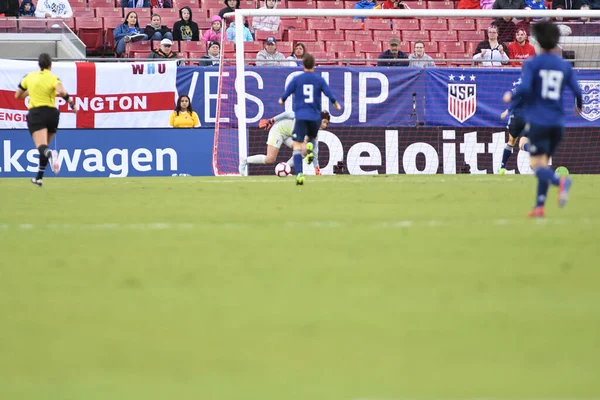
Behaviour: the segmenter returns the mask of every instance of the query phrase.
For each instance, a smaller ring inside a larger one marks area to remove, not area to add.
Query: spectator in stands
[[[176,128],[194,128],[200,126],[200,122],[197,113],[193,111],[191,103],[189,96],[185,95],[181,95],[178,99],[176,109],[172,113],[170,117],[169,126]]]
[[[425,53],[425,47],[423,42],[419,40],[414,43],[413,49],[413,53],[409,54],[409,66],[412,67],[424,68],[431,67],[435,67],[435,62],[430,56]]]
[[[515,59],[524,60],[528,58],[536,55],[535,48],[529,43],[527,33],[524,29],[519,29],[516,33],[514,41],[508,45],[508,53],[510,59]],[[509,65],[516,66],[521,66],[522,62],[513,61]]]
[[[376,0],[359,0],[356,4],[354,8],[357,9],[363,10],[367,9],[371,9],[375,8],[376,4]],[[361,19],[364,23],[365,17],[354,17],[354,19]]]
[[[218,41],[214,41],[209,44],[207,51],[207,54],[201,57],[200,66],[218,66],[220,62],[220,44]]]
[[[494,4],[493,5],[493,9],[524,9],[525,7],[525,1],[523,0],[495,0]]]
[[[499,18],[495,20],[493,24],[497,27],[498,33],[498,41],[501,43],[509,43],[513,41],[515,37],[516,32],[518,28],[516,26],[511,17],[502,17],[504,18]]]
[[[115,53],[119,56],[125,52],[125,46],[127,42],[149,39],[138,24],[138,18],[136,12],[130,11],[127,15],[123,24],[117,26],[113,31],[114,39],[116,46]]]
[[[170,29],[165,25],[161,25],[161,17],[157,14],[153,14],[151,18],[151,24],[148,24],[145,29],[145,33],[150,40],[154,40],[159,41],[165,38],[173,40],[173,35]]]
[[[476,48],[473,60],[482,60],[483,62],[476,64],[483,66],[502,66],[502,64],[506,64],[508,57],[504,49],[506,46],[502,43],[498,41],[498,30],[496,26],[492,25],[488,29],[488,40],[481,41]]]
[[[294,49],[291,55],[286,58],[286,60],[291,60],[286,62],[288,63],[286,64],[281,64],[290,67],[303,66],[302,58],[306,52],[305,44],[301,43],[297,43],[294,47]]]
[[[600,0],[583,0],[584,5],[580,8],[583,9],[591,9],[596,10],[600,9]],[[588,6],[590,8],[583,8],[584,6]]]
[[[236,27],[235,22],[232,21],[229,27],[226,31],[227,40],[235,42],[236,38]],[[255,40],[254,39],[251,32],[250,31],[246,26],[242,26],[243,34],[243,41],[247,42],[251,42]]]
[[[124,8],[150,8],[151,6],[151,0],[121,0],[121,7]]]
[[[384,0],[383,2],[373,8],[388,9],[410,9],[410,7],[408,6],[403,2],[396,0]]]
[[[459,0],[457,7],[457,9],[481,9],[481,5],[479,0]]]
[[[222,19],[217,14],[211,18],[211,28],[204,32],[202,37],[202,41],[206,44],[213,41],[221,41],[222,27]]]
[[[18,12],[19,17],[35,17],[35,6],[32,2],[32,0],[23,0]]]
[[[192,11],[189,6],[185,6],[179,10],[180,20],[174,23],[173,32],[173,40],[194,41],[200,41],[200,32],[197,24],[192,19]]]
[[[177,54],[171,50],[173,43],[170,39],[165,38],[161,40],[159,48],[152,50],[148,57],[150,59],[160,58],[163,59],[178,59]]]
[[[0,16],[5,17],[17,17],[19,9],[19,4],[18,0],[0,0]]]
[[[584,4],[582,0],[553,0],[552,3],[552,9],[577,10],[579,10]]]
[[[285,60],[285,56],[279,52],[277,50],[275,37],[269,36],[265,41],[265,45],[263,50],[259,51],[256,56],[256,66],[275,66],[286,65],[280,61]]]
[[[42,0],[38,1],[35,13],[35,16],[39,18],[70,18],[73,16],[73,12],[68,0]]]
[[[540,0],[525,0],[526,8],[525,6],[526,9],[537,10],[546,10],[547,8],[544,1]]]
[[[262,30],[265,31],[277,31],[280,23],[280,16],[255,16],[252,21],[252,27],[254,31]],[[277,9],[277,0],[264,0],[264,6],[260,9]]]
[[[383,52],[379,55],[378,59],[385,60],[391,60],[389,61],[378,61],[377,66],[391,66],[395,67],[400,66],[405,67],[409,65],[409,61],[394,61],[397,60],[408,60],[408,56],[404,52],[399,49],[400,41],[398,38],[390,38],[389,43],[389,49]]]
[[[151,0],[151,5],[153,9],[156,8],[172,8],[172,2],[169,0]]]
[[[219,15],[223,20],[224,25],[227,25],[228,22],[233,22],[232,16],[229,20],[224,17],[224,14],[231,12],[234,12],[235,10],[240,8],[240,0],[224,0],[225,7],[219,11]],[[245,20],[244,24],[247,28],[249,25],[247,20]]]

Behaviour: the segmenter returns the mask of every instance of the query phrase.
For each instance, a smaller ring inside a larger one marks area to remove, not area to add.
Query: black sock
[[[47,145],[40,145],[38,148],[39,153],[40,151],[40,156],[38,172],[36,178],[38,180],[42,179],[51,154],[51,150],[49,149]]]

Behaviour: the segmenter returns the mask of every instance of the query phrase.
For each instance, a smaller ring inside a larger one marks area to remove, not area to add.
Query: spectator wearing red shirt
[[[508,45],[508,51],[510,59],[515,59],[524,60],[528,58],[536,55],[535,48],[529,43],[526,31],[523,29],[519,29],[516,33],[514,41]],[[510,65],[513,66],[521,66],[523,62],[511,62]]]

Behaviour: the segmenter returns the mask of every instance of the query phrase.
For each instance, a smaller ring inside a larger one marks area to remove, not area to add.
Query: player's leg
[[[41,109],[31,109],[28,115],[27,122],[30,133],[35,146],[39,152],[39,165],[36,177],[31,179],[31,182],[41,187],[44,173],[49,159],[52,156],[51,151],[48,147],[48,131],[47,124],[45,120],[45,115]]]
[[[319,143],[318,136],[315,140],[314,151],[313,149],[314,155],[313,165],[315,169],[315,175],[319,176],[321,175],[319,162],[318,159],[319,147]]]
[[[501,175],[505,174],[506,170],[506,165],[516,146],[517,138],[513,136],[509,133],[509,137],[504,149],[500,167],[499,172]]]
[[[555,185],[559,185],[560,179],[548,165],[549,159],[560,139],[553,139],[555,132],[555,127],[532,127],[527,131],[531,141],[530,150],[530,162],[538,181],[536,200],[536,207],[529,213],[529,217],[544,217],[544,207],[546,200],[548,191],[550,184]]]
[[[572,185],[572,181],[571,177],[567,176],[560,176],[553,171],[550,167],[546,168],[553,173],[550,179],[550,183],[558,187],[558,204],[561,208],[565,206],[568,200],[568,194],[570,189]],[[550,139],[550,148],[549,155],[550,157],[554,154],[562,139],[565,130],[561,127],[556,127],[552,132]]]
[[[316,121],[309,121],[307,127],[308,125],[308,130],[306,136],[307,136],[306,143],[306,160],[307,164],[312,164],[315,156],[314,153],[315,148],[316,140],[321,122],[321,119]]]
[[[529,140],[526,136],[522,136],[519,141],[519,148],[524,151],[529,152],[529,148],[530,144]]]
[[[311,121],[304,120],[300,120],[296,119],[294,128],[294,132],[292,136],[293,142],[292,149],[295,172],[296,172],[296,185],[303,185],[305,179],[303,174],[302,153],[305,146],[304,141],[307,134],[309,130],[309,126]]]
[[[58,127],[60,114],[58,109],[52,109],[49,111],[48,134],[48,139],[47,143],[49,145],[56,134]],[[51,157],[49,161],[51,166],[52,171],[56,174],[58,174],[60,170],[60,166],[58,158],[58,152],[55,150],[51,150]]]

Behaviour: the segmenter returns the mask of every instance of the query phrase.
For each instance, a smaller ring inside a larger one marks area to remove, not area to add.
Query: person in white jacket
[[[36,7],[35,16],[39,18],[70,18],[73,16],[73,12],[68,0],[39,0]]]
[[[265,31],[277,31],[280,23],[280,16],[257,16],[253,18],[252,27],[254,31],[260,30]],[[277,0],[265,0],[264,2],[265,6],[260,9],[277,9]]]

